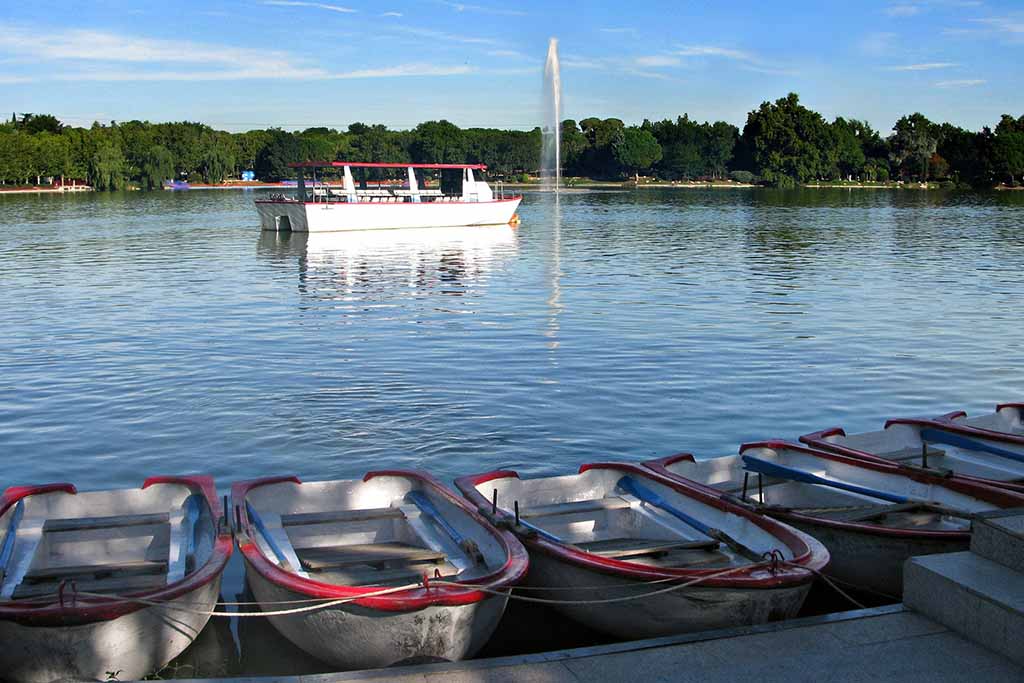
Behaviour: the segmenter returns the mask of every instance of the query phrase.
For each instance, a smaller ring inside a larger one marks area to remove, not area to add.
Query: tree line
[[[700,123],[686,116],[630,126],[615,118],[561,122],[562,175],[615,180],[637,174],[668,180],[725,179],[785,187],[818,180],[903,181],[943,181],[980,188],[1005,183],[1016,185],[1024,174],[1024,116],[1005,115],[992,127],[973,132],[948,123],[934,123],[918,112],[901,118],[886,136],[860,120],[837,118],[831,122],[801,104],[794,93],[751,111],[742,130],[724,121]],[[340,160],[403,163],[486,163],[492,175],[510,178],[538,173],[543,130],[520,131],[459,127],[447,121],[427,121],[410,130],[393,130],[381,125],[353,123],[345,131],[318,126],[294,133],[277,128],[230,133],[196,122],[153,123],[142,121],[95,123],[89,128],[67,126],[50,114],[25,114],[0,125],[0,184],[37,184],[46,177],[83,179],[99,190],[121,190],[132,185],[147,189],[159,188],[165,180],[218,183],[252,169],[260,180],[272,181],[292,177],[287,163],[306,160]]]

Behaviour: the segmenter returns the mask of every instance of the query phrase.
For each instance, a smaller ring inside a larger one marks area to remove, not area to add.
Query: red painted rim
[[[129,598],[140,598],[148,601],[167,602],[196,591],[220,576],[233,550],[231,534],[226,530],[217,534],[210,557],[204,565],[181,580],[158,589],[131,593],[126,598],[77,598],[70,604],[61,605],[53,602],[0,601],[0,618],[32,626],[43,627],[72,626],[110,620],[146,608],[145,604],[134,602]],[[218,498],[212,477],[201,475],[185,476],[158,476],[146,478],[141,489],[158,484],[174,484],[183,486],[202,495],[210,511],[215,529],[226,528],[218,524],[224,512]],[[70,483],[39,486],[21,486],[7,489],[0,500],[0,515],[19,500],[28,496],[57,492],[74,495],[78,492]]]
[[[236,517],[240,521],[238,537],[239,547],[249,566],[267,581],[293,592],[314,598],[353,598],[380,590],[381,586],[344,586],[324,583],[305,578],[283,569],[264,555],[253,539],[256,533],[248,517],[244,503],[249,492],[259,487],[282,482],[302,483],[296,476],[259,479],[234,483],[232,487],[232,503]],[[362,481],[381,476],[403,477],[419,481],[450,502],[457,506],[493,536],[505,549],[506,561],[498,571],[465,582],[449,579],[444,581],[477,585],[492,590],[509,589],[524,576],[528,567],[528,558],[525,549],[511,533],[494,528],[483,516],[431,475],[417,470],[383,470],[367,472]],[[353,600],[351,604],[386,612],[400,612],[418,610],[431,606],[459,606],[479,602],[493,595],[472,587],[445,585],[411,589],[386,595]]]
[[[486,170],[487,166],[483,164],[444,164],[410,163],[362,162],[336,161],[309,161],[307,162],[294,162],[287,165],[292,168],[312,168],[333,167],[370,168],[405,168],[428,169],[463,169]]]
[[[744,444],[738,450],[741,454],[750,449],[763,448],[774,450],[790,450],[852,466],[907,478],[920,483],[938,486],[988,502],[1000,508],[1024,507],[1024,495],[1011,491],[956,477],[941,477],[917,470],[903,467],[895,463],[872,456],[868,459],[841,453],[821,450],[782,440],[769,440]],[[771,513],[776,517],[844,530],[893,537],[956,541],[970,539],[970,531],[931,531],[894,528],[860,522],[843,522],[796,512]]]
[[[789,548],[794,557],[773,574],[763,565],[755,565],[730,575],[706,580],[700,584],[707,587],[728,587],[740,589],[775,588],[799,585],[814,580],[813,571],[819,571],[827,565],[830,556],[824,546],[808,535],[786,525],[723,500],[690,482],[660,475],[640,466],[624,463],[593,463],[580,466],[581,473],[591,469],[613,469],[649,479],[712,506],[746,518],[772,534]],[[563,543],[552,542],[539,536],[520,536],[531,552],[541,552],[560,561],[592,571],[638,581],[676,579],[681,582],[708,576],[721,571],[721,569],[690,569],[656,568],[636,563],[602,557]],[[520,478],[516,472],[509,470],[497,470],[456,478],[456,486],[468,500],[479,507],[489,507],[491,503],[476,489],[478,485],[500,478]],[[514,517],[507,512],[499,509],[498,516],[511,522]]]
[[[909,468],[897,462],[880,457],[871,453],[828,441],[824,438],[839,432],[843,437],[847,434],[836,427],[835,430],[828,430],[801,436],[800,441],[814,449],[831,452],[862,460],[879,462],[896,466],[903,470],[914,472],[919,471],[915,468]],[[1019,484],[954,472],[952,477],[941,479],[945,481],[969,482],[980,486],[1003,490],[1008,490],[1020,494],[1024,494],[1024,484]]]
[[[886,429],[893,425],[903,425],[921,427],[931,427],[957,434],[975,436],[995,441],[1017,445],[1024,445],[1024,436],[975,427],[952,421],[952,416],[966,415],[967,414],[958,412],[941,416],[935,419],[919,418],[898,418],[887,420],[885,424]]]

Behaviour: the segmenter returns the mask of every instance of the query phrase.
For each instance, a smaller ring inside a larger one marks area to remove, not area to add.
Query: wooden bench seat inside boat
[[[315,579],[322,582],[348,586],[383,585],[400,585],[420,583],[425,575],[433,579],[437,575],[443,578],[453,576],[459,573],[458,569],[446,562],[440,565],[430,565],[408,566],[385,569],[370,568],[366,567],[358,568],[337,569],[319,572],[314,575]]]
[[[297,548],[296,552],[304,568],[311,571],[366,565],[374,566],[379,565],[438,563],[446,560],[446,554],[432,549],[395,542],[374,544],[358,544],[303,548]]]
[[[660,539],[614,538],[580,544],[581,548],[593,554],[614,559],[622,559],[635,557],[665,555],[671,552],[687,550],[716,550],[719,546],[719,541],[711,539],[706,539],[691,541],[681,541]]]
[[[124,562],[89,565],[46,567],[27,571],[22,582],[35,583],[72,578],[92,577],[103,578],[118,575],[131,575],[165,573],[168,568],[168,561],[137,560]]]
[[[535,518],[609,510],[625,509],[631,506],[630,502],[620,497],[603,498],[538,506],[520,510],[520,516],[524,518]]]
[[[399,508],[393,507],[358,509],[289,514],[281,516],[281,526],[292,526],[329,523],[345,523],[367,521],[392,518],[403,518],[403,513]]]
[[[142,575],[120,576],[89,580],[75,580],[74,587],[76,591],[120,595],[154,589],[166,585],[166,574],[140,574]],[[51,581],[46,583],[22,583],[15,590],[12,597],[16,600],[56,595],[60,587],[60,581]]]
[[[169,523],[170,519],[169,513],[140,514],[82,518],[50,519],[45,522],[43,528],[43,532],[58,532],[138,526]]]

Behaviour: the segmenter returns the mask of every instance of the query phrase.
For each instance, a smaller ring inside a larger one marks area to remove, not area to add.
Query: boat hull
[[[905,561],[912,557],[932,554],[958,552],[969,550],[969,538],[939,539],[907,536],[888,536],[866,530],[859,531],[819,524],[785,515],[773,515],[778,519],[811,535],[823,544],[829,551],[831,560],[825,572],[826,576],[836,579],[844,589],[850,587],[889,598],[900,599],[903,593],[903,569]]]
[[[350,603],[299,614],[267,617],[269,621],[283,636],[317,659],[344,669],[359,669],[384,667],[417,657],[438,658],[454,661],[472,656],[484,645],[494,632],[505,608],[508,598],[507,594],[491,596],[470,604],[451,606],[435,605],[407,612],[377,610]],[[269,603],[309,599],[308,595],[294,591],[267,580],[246,560],[246,577],[254,596],[272,610],[278,606]]]
[[[587,605],[557,605],[556,609],[572,619],[621,639],[637,639],[763,623],[794,617],[800,609],[810,589],[811,581],[799,585],[768,588],[704,587],[699,585],[618,602]],[[557,591],[538,592],[540,597],[590,601],[642,595],[666,588],[671,584],[665,582],[647,584],[628,577],[595,571],[563,561],[531,548],[527,584],[543,587],[559,587]]]
[[[262,229],[271,231],[290,230],[296,232],[325,232],[462,226],[503,225],[510,222],[521,201],[520,196],[512,199],[496,200],[488,202],[432,202],[414,203],[410,202],[390,204],[374,203],[320,202],[310,203],[282,200],[257,200],[256,205],[260,217]]]
[[[206,624],[219,596],[220,576],[194,590],[169,601],[167,607],[146,607],[112,619],[71,626],[30,626],[6,620],[0,622],[0,675],[3,679],[25,683],[46,683],[59,680],[111,680],[111,672],[119,680],[136,680],[159,670],[176,657],[195,639]],[[186,613],[173,607],[190,609]]]

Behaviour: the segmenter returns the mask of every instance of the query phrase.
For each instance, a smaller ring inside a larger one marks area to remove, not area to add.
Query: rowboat
[[[471,656],[489,640],[505,608],[511,586],[527,572],[527,553],[510,533],[497,530],[463,500],[426,473],[404,470],[368,472],[362,480],[303,482],[294,477],[276,477],[236,483],[232,490],[237,542],[244,557],[248,584],[273,626],[290,641],[318,659],[344,669],[382,667],[413,658],[427,657],[456,660]]]
[[[511,223],[522,196],[497,196],[486,182],[473,173],[487,170],[484,164],[410,164],[335,161],[291,163],[298,176],[294,195],[278,194],[255,202],[263,230],[280,231],[315,232],[492,225],[505,225]],[[396,186],[357,187],[352,172],[356,171],[392,169],[401,169],[407,172],[407,183]],[[422,172],[460,171],[461,181],[459,189],[426,188]],[[317,170],[340,169],[344,181],[340,188],[327,185],[317,178]],[[312,173],[308,180],[304,174]]]
[[[696,461],[691,454],[681,454],[645,463],[652,471],[694,481],[724,494],[728,499],[783,521],[813,536],[825,545],[832,558],[826,574],[841,583],[885,598],[901,597],[903,561],[913,556],[966,550],[969,546],[972,519],[979,513],[996,509],[1024,506],[1022,495],[954,477],[944,477],[924,471],[908,469],[881,459],[861,459],[782,441],[767,441],[742,445],[739,455]]]
[[[0,529],[5,533],[0,557],[0,677],[11,681],[44,683],[57,680],[139,679],[161,668],[184,650],[205,626],[218,599],[222,572],[232,552],[232,540],[211,478],[202,476],[148,478],[139,489],[79,492],[68,483],[9,487],[0,498]]]
[[[576,475],[521,479],[514,471],[500,470],[458,478],[455,485],[478,509],[517,534],[531,554],[528,584],[536,591],[533,596],[558,601],[554,608],[589,626],[624,639],[631,639],[757,623],[792,617],[799,611],[817,571],[827,564],[828,554],[818,542],[801,532],[723,500],[696,486],[670,480],[633,464],[584,464]]]
[[[997,407],[996,413],[970,418],[961,410],[934,418],[901,418],[888,420],[881,431],[849,435],[839,427],[801,436],[801,441],[816,448],[862,458],[879,458],[941,474],[953,473],[962,478],[1024,493],[1024,426],[1022,422],[1023,404],[1005,404]]]

